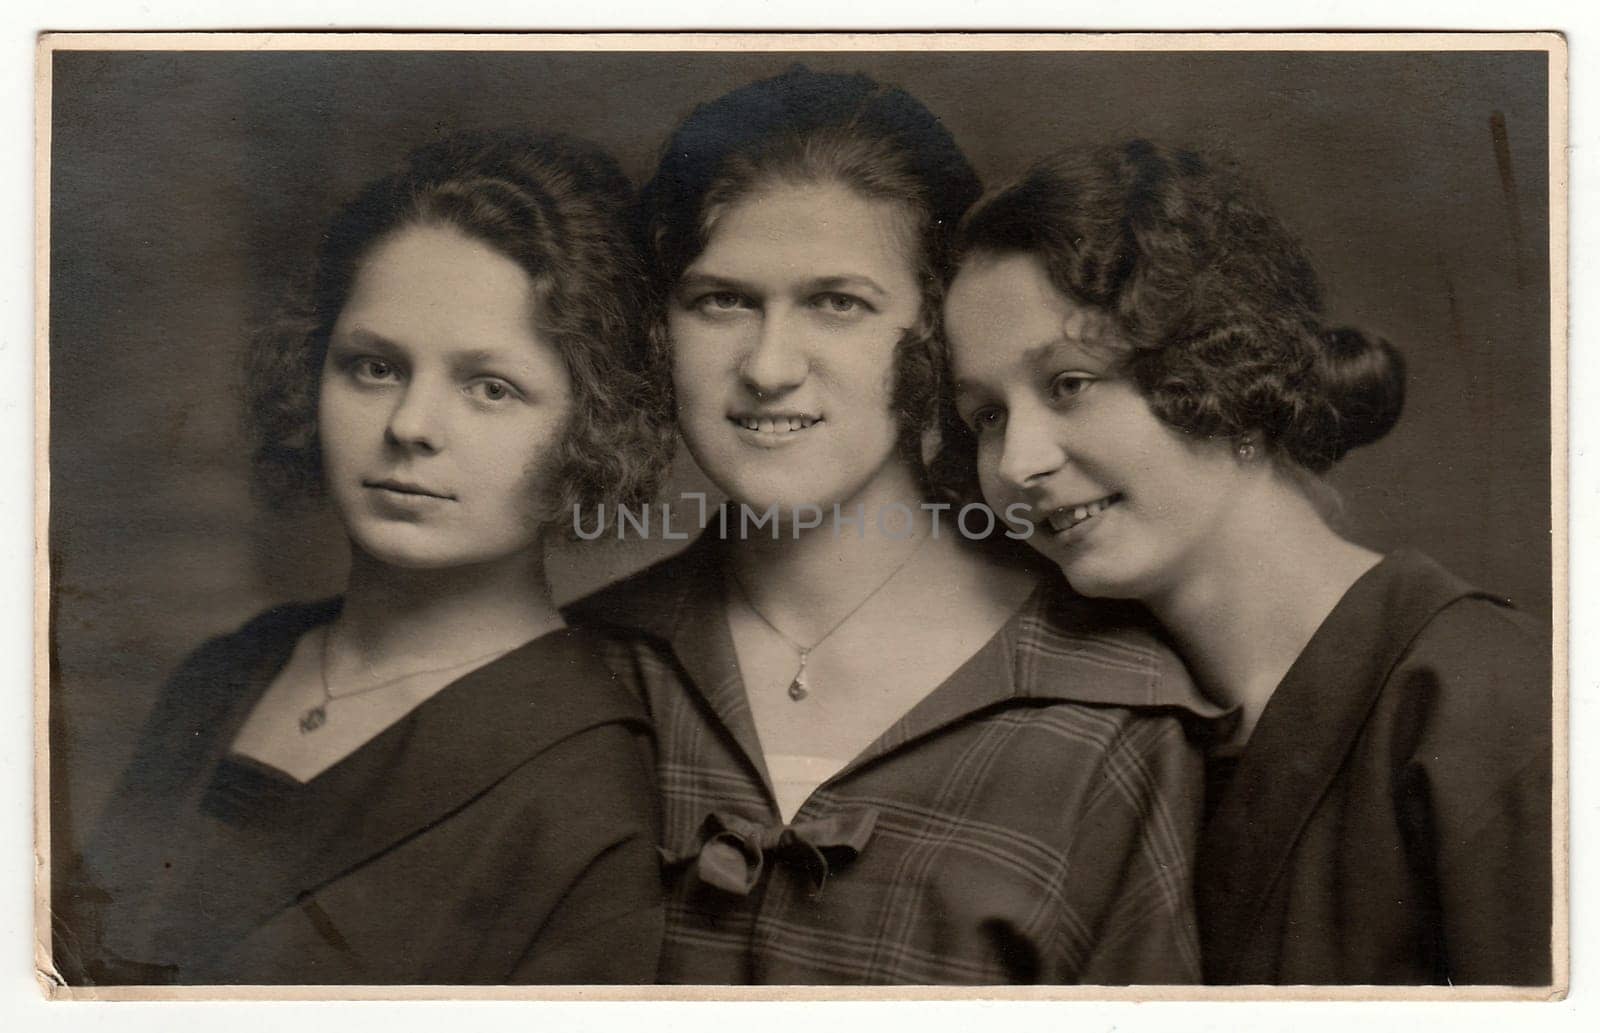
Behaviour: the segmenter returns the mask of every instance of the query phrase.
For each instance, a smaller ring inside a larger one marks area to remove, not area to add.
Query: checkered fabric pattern
[[[1193,983],[1201,977],[1190,887],[1193,852],[1203,801],[1201,755],[1185,731],[1191,719],[1217,717],[1175,657],[1150,631],[1141,610],[1080,599],[1061,586],[1041,587],[989,643],[838,775],[823,784],[785,827],[771,794],[726,622],[716,552],[699,546],[579,605],[580,615],[646,631],[655,645],[618,640],[611,659],[642,692],[656,722],[663,798],[667,933],[661,975],[666,982],[711,984],[832,984]]]

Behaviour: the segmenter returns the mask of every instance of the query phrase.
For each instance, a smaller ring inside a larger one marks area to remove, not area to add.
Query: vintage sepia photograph
[[[656,999],[750,987],[911,997],[939,988],[1178,999],[1223,995],[1548,999],[1566,993],[1566,44],[1558,35],[44,35],[39,45],[39,320],[38,966],[56,998],[283,995],[330,987],[447,997],[468,987]]]

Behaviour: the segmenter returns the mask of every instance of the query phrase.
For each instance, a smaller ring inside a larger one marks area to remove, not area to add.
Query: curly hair
[[[922,293],[918,323],[905,332],[896,346],[891,404],[899,430],[899,448],[920,465],[922,436],[935,417],[942,373],[933,344],[945,280],[949,236],[964,211],[982,193],[978,177],[945,126],[916,97],[861,74],[818,73],[798,64],[778,76],[748,84],[696,108],[667,139],[655,176],[640,192],[647,246],[653,259],[650,334],[654,349],[665,354],[670,348],[666,327],[669,292],[706,246],[720,216],[741,199],[773,183],[839,182],[868,198],[896,202],[912,219],[915,269]]]
[[[985,197],[968,213],[956,236],[957,263],[972,255],[1029,254],[1041,260],[1053,285],[1067,297],[1106,316],[1123,351],[1118,362],[1159,419],[1184,433],[1207,438],[1260,440],[1273,456],[1313,475],[1325,472],[1351,449],[1378,440],[1394,426],[1404,402],[1404,364],[1389,342],[1349,328],[1324,329],[1321,286],[1305,252],[1230,161],[1135,139],[1119,146],[1064,152],[1040,161],[1016,181]],[[941,483],[970,484],[971,438],[951,416],[947,399],[940,422],[948,444],[937,465]]]
[[[572,382],[574,407],[554,464],[560,511],[603,502],[637,505],[650,499],[670,457],[671,424],[662,390],[665,374],[653,365],[640,320],[643,274],[631,187],[611,157],[587,142],[556,134],[480,133],[457,134],[413,151],[396,172],[371,183],[336,213],[323,236],[308,289],[252,344],[245,376],[258,488],[270,503],[283,506],[321,493],[324,478],[316,418],[320,377],[331,333],[366,256],[379,241],[408,226],[448,225],[516,260],[540,290],[534,324],[561,357]]]

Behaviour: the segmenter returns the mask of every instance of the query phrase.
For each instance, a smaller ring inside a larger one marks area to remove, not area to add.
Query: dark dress
[[[1420,554],[1397,551],[1361,578],[1326,619],[1272,696],[1202,835],[1196,886],[1207,980],[1233,984],[1549,984],[1551,980],[1551,653],[1548,633],[1503,601],[1475,590]]]
[[[68,888],[54,942],[57,962],[73,983],[475,984],[648,982],[655,975],[661,928],[656,801],[647,721],[635,698],[616,687],[590,635],[572,628],[547,634],[456,680],[345,758],[306,783],[229,751],[228,745],[301,636],[336,615],[338,603],[277,608],[197,650],[169,682],[128,771]]]
[[[1137,608],[1083,601],[1052,578],[969,660],[806,800],[788,824],[779,815],[726,619],[720,549],[709,537],[684,552],[579,604],[579,614],[646,632],[658,648],[635,648],[629,680],[641,686],[658,729],[668,904],[661,978],[667,983],[816,984],[1193,983],[1201,976],[1191,895],[1191,863],[1201,804],[1201,756],[1185,735],[1184,716],[1215,712]]]

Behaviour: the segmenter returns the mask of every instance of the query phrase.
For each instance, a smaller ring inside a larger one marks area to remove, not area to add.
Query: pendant
[[[319,704],[304,711],[299,719],[299,727],[302,734],[313,732],[321,728],[326,722],[327,715],[324,704]]]
[[[790,699],[797,702],[804,700],[809,695],[809,689],[805,679],[806,663],[808,658],[809,650],[800,652],[800,665],[790,684],[787,691]]]

